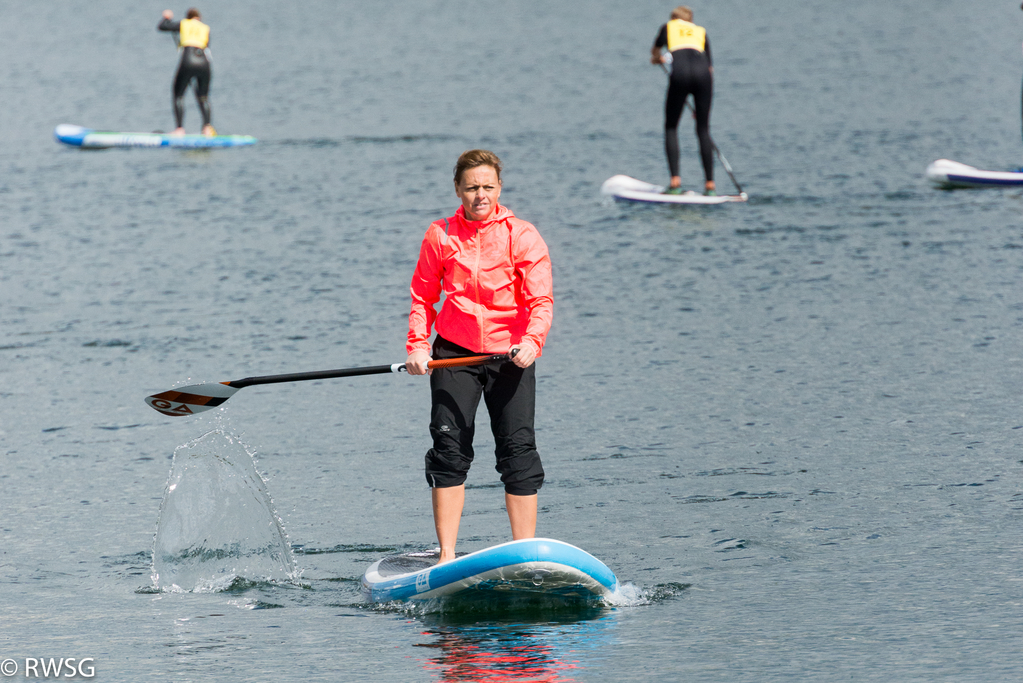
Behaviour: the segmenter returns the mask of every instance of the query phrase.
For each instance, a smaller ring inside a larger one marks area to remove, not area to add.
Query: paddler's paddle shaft
[[[357,368],[264,376],[251,377],[222,383],[228,386],[238,389],[254,385],[316,380],[376,374],[382,374],[400,372],[404,370],[404,364],[393,364],[389,365],[372,366]]]
[[[186,416],[209,410],[222,404],[241,388],[254,385],[327,379],[377,374],[405,372],[405,363],[387,365],[252,377],[231,381],[184,386],[147,397],[144,401],[157,411],[170,416]],[[430,361],[427,367],[434,368],[481,365],[509,361],[509,354],[492,354],[461,357]]]

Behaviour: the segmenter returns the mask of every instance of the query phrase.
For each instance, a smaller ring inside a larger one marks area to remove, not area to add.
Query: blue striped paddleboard
[[[618,583],[616,576],[603,562],[579,548],[557,540],[542,538],[534,538],[509,542],[460,556],[449,562],[437,566],[439,549],[389,556],[377,561],[368,568],[362,578],[362,589],[371,602],[420,601],[442,598],[530,597],[553,598],[575,602],[593,602],[609,596],[616,590]]]
[[[59,124],[53,132],[57,141],[68,145],[85,149],[128,148],[144,148],[163,147],[193,149],[204,148],[221,148],[253,145],[258,141],[255,137],[244,135],[225,135],[207,136],[195,134],[177,135],[162,133],[124,132],[114,132],[98,131],[71,124]]]
[[[1017,171],[992,171],[979,169],[968,165],[946,159],[940,159],[931,163],[926,170],[926,176],[935,186],[945,189],[1006,187],[1019,186],[1023,185],[1023,172]]]

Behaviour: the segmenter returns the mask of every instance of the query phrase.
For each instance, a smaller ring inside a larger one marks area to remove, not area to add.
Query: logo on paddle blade
[[[190,415],[194,414],[193,410],[186,404],[182,403],[176,405],[171,402],[164,399],[151,398],[148,402],[151,407],[164,414],[174,416]]]

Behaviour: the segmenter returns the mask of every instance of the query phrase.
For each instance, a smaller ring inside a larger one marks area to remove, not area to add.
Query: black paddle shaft
[[[257,385],[301,381],[307,381],[378,374],[384,374],[405,371],[405,364],[396,364],[392,365],[370,366],[365,367],[263,376],[251,377],[222,383],[236,389]],[[506,361],[516,354],[514,350],[511,354],[498,354],[450,358],[430,361],[429,366],[433,368],[475,365]]]
[[[233,388],[242,388],[255,385],[326,379],[388,373],[394,372],[391,365],[381,365],[356,368],[297,373],[251,377],[223,383]],[[398,371],[403,370],[403,366]]]

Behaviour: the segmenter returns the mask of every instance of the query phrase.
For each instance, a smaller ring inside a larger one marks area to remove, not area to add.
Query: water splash
[[[607,605],[618,608],[625,607],[635,607],[659,603],[677,597],[689,588],[691,584],[671,582],[664,584],[659,584],[652,588],[641,588],[631,583],[619,584],[614,592],[603,599]]]
[[[239,441],[218,428],[175,450],[172,468],[161,508],[153,555],[153,584],[158,590],[203,592],[229,589],[238,578],[250,581],[289,581],[296,575],[295,564],[282,524],[274,509],[264,481],[255,469],[251,452]]]

